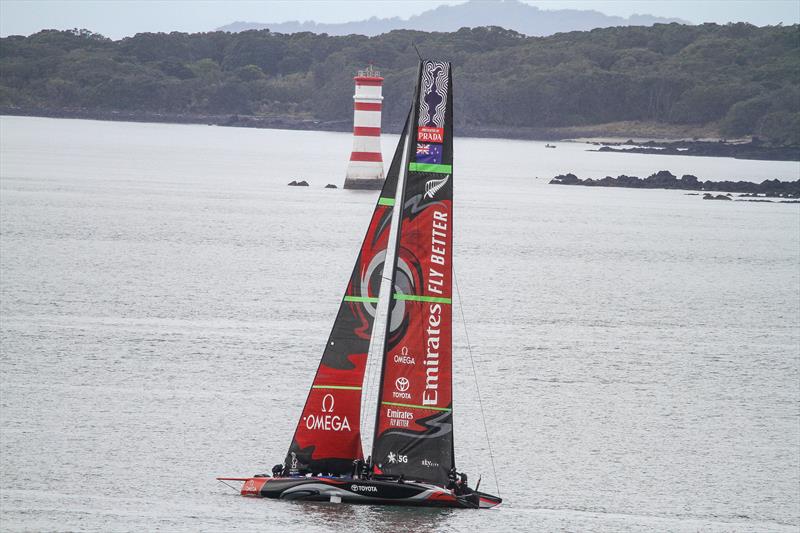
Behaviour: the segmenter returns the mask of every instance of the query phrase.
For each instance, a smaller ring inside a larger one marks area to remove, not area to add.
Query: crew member
[[[448,473],[448,483],[446,487],[447,489],[455,491],[457,484],[456,485],[457,477],[457,473],[455,467],[452,467]]]
[[[364,460],[360,458],[353,461],[353,468],[352,477],[355,479],[359,479],[361,476],[364,469]]]

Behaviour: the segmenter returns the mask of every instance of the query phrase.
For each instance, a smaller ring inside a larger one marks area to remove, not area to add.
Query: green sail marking
[[[452,409],[432,406],[427,406],[408,404],[389,402],[382,402],[383,405],[396,406],[401,407],[423,409],[429,410],[444,411],[448,412]]]
[[[395,198],[380,197],[378,201],[378,205],[389,206],[394,206],[395,204]]]
[[[394,293],[394,300],[429,302],[438,303],[451,304],[451,299],[449,298],[416,295],[412,295],[400,293]]]
[[[413,162],[409,164],[409,171],[449,174],[453,173],[452,172],[452,165],[435,164],[421,163],[415,163]]]
[[[345,302],[373,303],[377,303],[379,299],[376,297],[354,296],[345,296],[344,299]]]
[[[349,390],[362,390],[362,387],[354,386],[347,386],[327,385],[313,385],[311,389],[326,389]]]

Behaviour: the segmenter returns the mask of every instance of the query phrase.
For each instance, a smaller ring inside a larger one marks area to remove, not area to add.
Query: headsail
[[[452,411],[452,329],[451,294],[453,216],[452,124],[453,118],[451,66],[448,62],[422,61],[418,79],[409,147],[406,179],[400,196],[403,206],[392,278],[394,290],[391,317],[388,321],[372,460],[383,473],[446,485],[448,472],[454,465]]]
[[[345,474],[352,470],[352,462],[363,457],[360,430],[360,408],[363,380],[380,288],[401,161],[402,150],[399,146],[396,151],[362,245],[310,391],[284,463],[287,471],[294,474],[302,472]],[[408,128],[408,120],[401,136],[401,147]]]

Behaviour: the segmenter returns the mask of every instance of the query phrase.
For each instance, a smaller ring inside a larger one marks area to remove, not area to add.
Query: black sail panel
[[[380,288],[402,155],[402,148],[409,124],[408,119],[384,183],[325,349],[284,463],[287,471],[292,474],[309,472],[318,473],[346,474],[352,470],[352,461],[363,458],[360,427],[360,409],[363,381]]]
[[[422,61],[414,107],[405,183],[401,196],[403,205],[393,275],[392,311],[387,326],[373,457],[378,472],[444,485],[448,482],[448,473],[455,465],[453,450],[451,300],[453,225],[453,107],[451,66],[446,61]]]

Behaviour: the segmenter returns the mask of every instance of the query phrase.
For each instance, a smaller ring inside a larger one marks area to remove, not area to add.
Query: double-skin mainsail
[[[450,64],[445,62],[424,61],[421,66],[409,136],[413,135],[408,148],[405,182],[400,193],[401,214],[392,277],[393,285],[391,318],[387,323],[372,460],[382,473],[443,485],[448,482],[448,473],[454,466],[452,404],[452,339],[451,286],[453,219],[452,144],[452,82]]]

